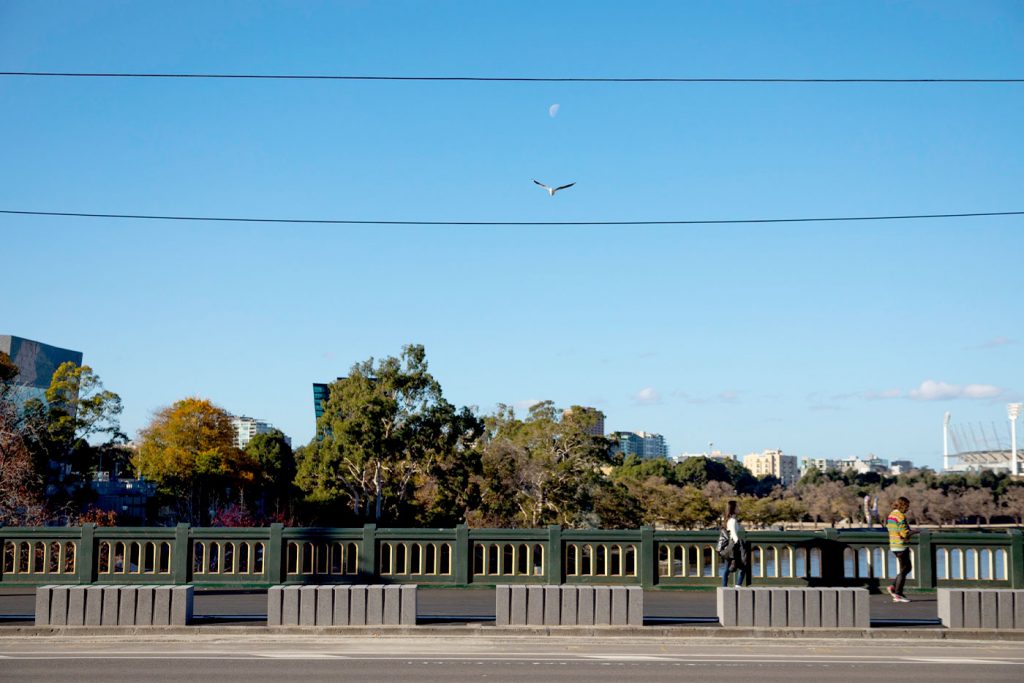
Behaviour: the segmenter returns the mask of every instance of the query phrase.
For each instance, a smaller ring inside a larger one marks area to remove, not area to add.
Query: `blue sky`
[[[741,454],[770,447],[811,458],[874,454],[939,466],[942,412],[1007,431],[1004,403],[1024,396],[1021,217],[909,222],[725,226],[484,228],[194,224],[0,216],[0,331],[76,349],[125,402],[123,426],[133,434],[157,408],[189,395],[206,396],[230,411],[265,418],[302,443],[313,435],[311,384],[342,375],[359,360],[397,354],[405,343],[422,343],[449,400],[489,411],[499,402],[523,406],[536,399],[600,406],[610,428],[661,432],[675,453],[716,448]],[[0,78],[0,208],[19,210],[397,220],[671,220],[1022,210],[1024,85],[665,85],[145,81]],[[6,2],[0,4],[0,70],[555,76],[1023,77],[1024,9],[1019,2],[509,3],[430,2],[241,3]],[[529,180],[578,185],[551,199]]]

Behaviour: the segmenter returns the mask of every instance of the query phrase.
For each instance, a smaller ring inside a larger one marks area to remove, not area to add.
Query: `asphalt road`
[[[672,681],[729,682],[744,680],[787,683],[865,680],[926,681],[930,683],[1024,681],[1024,644],[979,642],[774,640],[739,639],[711,641],[705,639],[548,637],[365,637],[252,635],[238,636],[176,637],[135,637],[127,641],[111,636],[69,637],[54,639],[6,637],[0,640],[0,677],[4,680],[117,682],[203,680],[256,682],[281,680],[386,682],[539,681],[597,683],[607,681],[637,680],[655,683]]]
[[[418,609],[421,620],[436,622],[473,622],[494,620],[495,605],[493,589],[442,589],[420,588],[418,592]],[[645,592],[645,618],[649,624],[675,623],[695,620],[697,624],[712,621],[716,618],[715,592],[700,590],[664,590]],[[266,614],[266,591],[233,591],[197,590],[195,600],[194,613],[201,623],[258,623]],[[871,595],[871,617],[875,626],[883,626],[894,621],[905,626],[907,621],[935,626],[937,622],[937,597],[933,594],[910,595],[914,602],[897,605],[886,595]],[[34,588],[0,587],[0,624],[30,623],[34,608]]]

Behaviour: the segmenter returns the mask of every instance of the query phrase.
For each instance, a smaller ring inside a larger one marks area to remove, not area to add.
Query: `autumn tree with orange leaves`
[[[158,411],[148,426],[140,431],[140,442],[134,463],[138,473],[156,482],[160,493],[174,510],[177,521],[186,521],[194,525],[207,525],[218,509],[227,503],[243,500],[245,495],[255,484],[259,468],[254,459],[234,445],[234,431],[229,413],[206,399],[189,397]]]

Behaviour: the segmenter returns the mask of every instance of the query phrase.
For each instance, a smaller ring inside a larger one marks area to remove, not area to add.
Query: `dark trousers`
[[[912,566],[911,553],[909,549],[905,549],[894,553],[898,563],[898,573],[893,584],[894,588],[894,592],[898,595],[903,595],[904,587],[906,579],[912,570]]]

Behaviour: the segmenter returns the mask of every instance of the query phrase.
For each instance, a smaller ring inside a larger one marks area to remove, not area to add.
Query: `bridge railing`
[[[86,525],[68,528],[0,528],[0,584],[191,584],[201,587],[259,588],[283,584],[364,583],[414,583],[424,585],[568,584],[638,585],[647,588],[714,586],[720,582],[721,565],[715,549],[717,531],[666,531],[645,527],[629,530],[579,530],[555,526],[539,529],[471,529],[465,526],[446,529],[358,528],[286,528],[280,525],[254,528],[144,527],[100,527]],[[824,530],[820,531],[748,532],[754,585],[877,586],[893,578],[898,568],[884,532]],[[1019,528],[998,531],[950,532],[922,531],[911,544],[913,567],[909,585],[925,590],[944,587],[1024,588],[1024,535]]]

